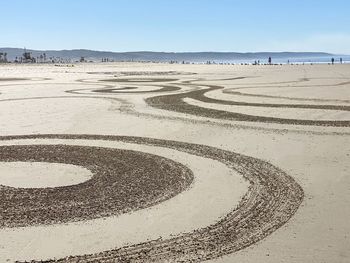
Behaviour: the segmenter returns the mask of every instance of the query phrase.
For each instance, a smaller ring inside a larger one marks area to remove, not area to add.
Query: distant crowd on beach
[[[267,65],[282,65],[282,63],[273,64],[272,61],[272,57],[269,57],[267,61],[268,61]],[[255,60],[253,64],[254,65],[266,65],[266,63],[261,63],[260,60]],[[336,59],[333,57],[329,60],[331,61],[327,64],[331,64],[334,65],[336,63]],[[339,63],[342,64],[343,64],[343,59],[341,56],[339,59]],[[287,60],[287,63],[288,65],[291,64],[293,65],[294,64],[289,61],[291,60]],[[300,63],[296,62],[294,63],[298,64]],[[304,62],[301,64],[305,64],[305,62]],[[310,64],[314,64],[312,63],[310,62]]]

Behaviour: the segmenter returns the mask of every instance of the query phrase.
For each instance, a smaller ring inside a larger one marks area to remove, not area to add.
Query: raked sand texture
[[[77,64],[72,67],[49,65],[0,65],[0,262],[215,262],[219,263],[240,262],[294,263],[305,262],[350,262],[350,256],[350,85],[350,65],[293,65],[271,66],[209,65],[178,65],[142,63],[95,63],[91,64]]]

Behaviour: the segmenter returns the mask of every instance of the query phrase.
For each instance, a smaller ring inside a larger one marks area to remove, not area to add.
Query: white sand
[[[84,168],[78,166],[66,164],[47,163],[41,162],[0,162],[0,185],[1,185],[19,188],[35,188],[56,187],[72,185],[78,184],[89,180],[92,176],[91,172]]]
[[[350,98],[350,95],[345,95],[350,92],[348,89],[346,91],[344,87],[338,88],[340,87],[332,87],[328,89],[327,96],[317,96],[318,92],[313,90],[318,87],[298,90],[294,88],[283,87],[285,88],[279,88],[279,93],[268,93],[266,88],[255,89],[257,90],[256,94],[252,92],[253,88],[249,87],[247,89],[243,88],[236,90],[230,90],[233,92],[239,92],[242,94],[237,94],[223,93],[222,90],[217,90],[211,91],[205,94],[206,97],[215,99],[224,100],[234,101],[238,102],[259,103],[268,104],[266,103],[285,104],[298,104],[321,105],[350,105],[350,100],[346,100],[346,98]],[[270,98],[262,97],[260,95],[274,96],[277,98]],[[288,94],[288,88],[294,92],[292,94]],[[309,97],[306,93],[312,93]],[[226,91],[230,91],[228,88]]]
[[[102,88],[101,83],[94,84],[97,75],[85,74],[91,71],[177,71],[194,72],[198,75],[170,76],[182,81],[200,79],[197,84],[220,85],[230,88],[245,86],[251,87],[261,82],[257,89],[243,89],[242,92],[310,99],[349,100],[350,85],[334,86],[350,79],[350,65],[278,66],[258,66],[180,65],[124,63],[114,64],[84,64],[69,68],[55,67],[51,65],[0,65],[0,77],[48,77],[52,80],[42,80],[7,82],[0,82],[0,99],[25,98],[48,96],[77,96],[75,99],[61,99],[17,101],[0,102],[0,135],[48,133],[107,134],[138,136],[174,140],[209,145],[233,151],[266,160],[283,169],[303,187],[306,197],[296,214],[287,224],[262,241],[248,248],[215,261],[216,262],[262,262],[267,263],[334,262],[347,263],[350,259],[350,206],[350,158],[349,127],[323,127],[224,121],[154,109],[145,105],[142,99],[151,95],[142,94],[126,95],[121,97],[129,103],[129,107],[139,112],[167,117],[179,117],[183,119],[157,119],[139,114],[128,114],[120,108],[122,103],[101,98],[84,98],[63,91],[77,88]],[[30,228],[19,231],[1,230],[0,241],[0,255],[17,255],[23,258],[30,255],[50,255],[56,252],[61,255],[70,251],[75,254],[85,250],[91,252],[116,244],[113,240],[97,235],[91,222],[86,222],[84,226],[79,225],[77,235],[82,235],[86,228],[87,239],[90,243],[83,244],[74,238],[75,234],[66,236],[64,231],[59,240],[71,240],[71,243],[53,248],[41,238],[37,239],[33,229],[42,229],[49,241],[56,232],[55,228]],[[233,206],[227,201],[222,201],[218,209],[213,205],[207,205],[204,210],[214,217],[200,216],[191,217],[188,224],[192,226],[209,223]],[[139,220],[134,226],[131,222],[124,231],[131,240],[140,240],[147,236],[144,231],[138,230]],[[175,225],[185,226],[178,216],[170,218],[171,226],[164,223],[163,234],[179,230]],[[135,221],[139,213],[156,212],[156,206],[149,209],[138,211],[135,216]],[[184,205],[178,212],[185,216],[191,211]],[[180,195],[159,206],[165,207],[172,202],[177,202]],[[221,80],[240,76],[251,77],[243,80]],[[238,180],[237,189],[244,192],[245,185]],[[90,83],[83,84],[75,81],[81,79],[92,79]],[[170,159],[180,158],[187,159],[184,155],[177,153]],[[15,238],[18,233],[29,233],[21,239]],[[216,175],[221,175],[219,167],[213,166]],[[283,87],[271,88],[282,85],[278,82],[290,82]],[[1,85],[16,83],[20,85],[2,87]],[[147,226],[149,217],[144,217],[142,221]],[[311,87],[296,87],[294,86],[315,85],[315,89]],[[286,100],[273,99],[273,103],[283,102]],[[259,114],[259,109],[252,109],[252,113]],[[210,168],[209,164],[203,167],[205,171]],[[299,82],[304,78],[309,78],[309,81]],[[317,87],[320,83],[329,87]],[[56,226],[60,229],[72,226]],[[192,189],[184,194],[191,195]],[[154,227],[155,234],[161,233]],[[254,102],[261,102],[255,96]],[[276,114],[280,114],[279,109],[275,109]],[[215,197],[221,190],[211,196]],[[98,95],[103,98],[109,95]],[[231,96],[224,97],[229,101]],[[324,104],[337,104],[328,102]],[[205,162],[201,161],[199,167]]]
[[[276,88],[272,87],[254,88],[254,86],[250,86],[249,89],[240,89],[236,91],[241,91],[251,95],[257,94],[279,96],[283,96],[295,98],[308,98],[313,99],[336,100],[349,99],[350,97],[349,84],[338,86],[333,86],[330,83],[329,86],[321,86],[325,80],[318,80],[317,84],[314,84],[310,86],[304,85],[306,86],[295,86],[297,87],[284,86]],[[334,81],[333,84],[338,85],[343,82],[338,83],[337,81]]]

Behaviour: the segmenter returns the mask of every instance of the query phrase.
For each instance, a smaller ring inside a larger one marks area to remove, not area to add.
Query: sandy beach
[[[346,263],[350,261],[350,111],[350,64],[278,65],[188,65],[157,63],[121,63],[78,63],[71,66],[48,64],[0,64],[0,255],[0,262],[197,262],[205,261],[219,263],[238,262],[244,263],[263,262],[269,263],[330,262]]]

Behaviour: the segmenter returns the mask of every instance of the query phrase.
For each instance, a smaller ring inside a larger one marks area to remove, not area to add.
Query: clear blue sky
[[[159,51],[235,51],[239,52],[258,51],[323,51],[346,54],[350,54],[350,0],[344,0],[1,0],[0,28],[0,47],[25,47],[33,49],[73,49],[80,48],[116,51],[138,51],[142,50]]]

